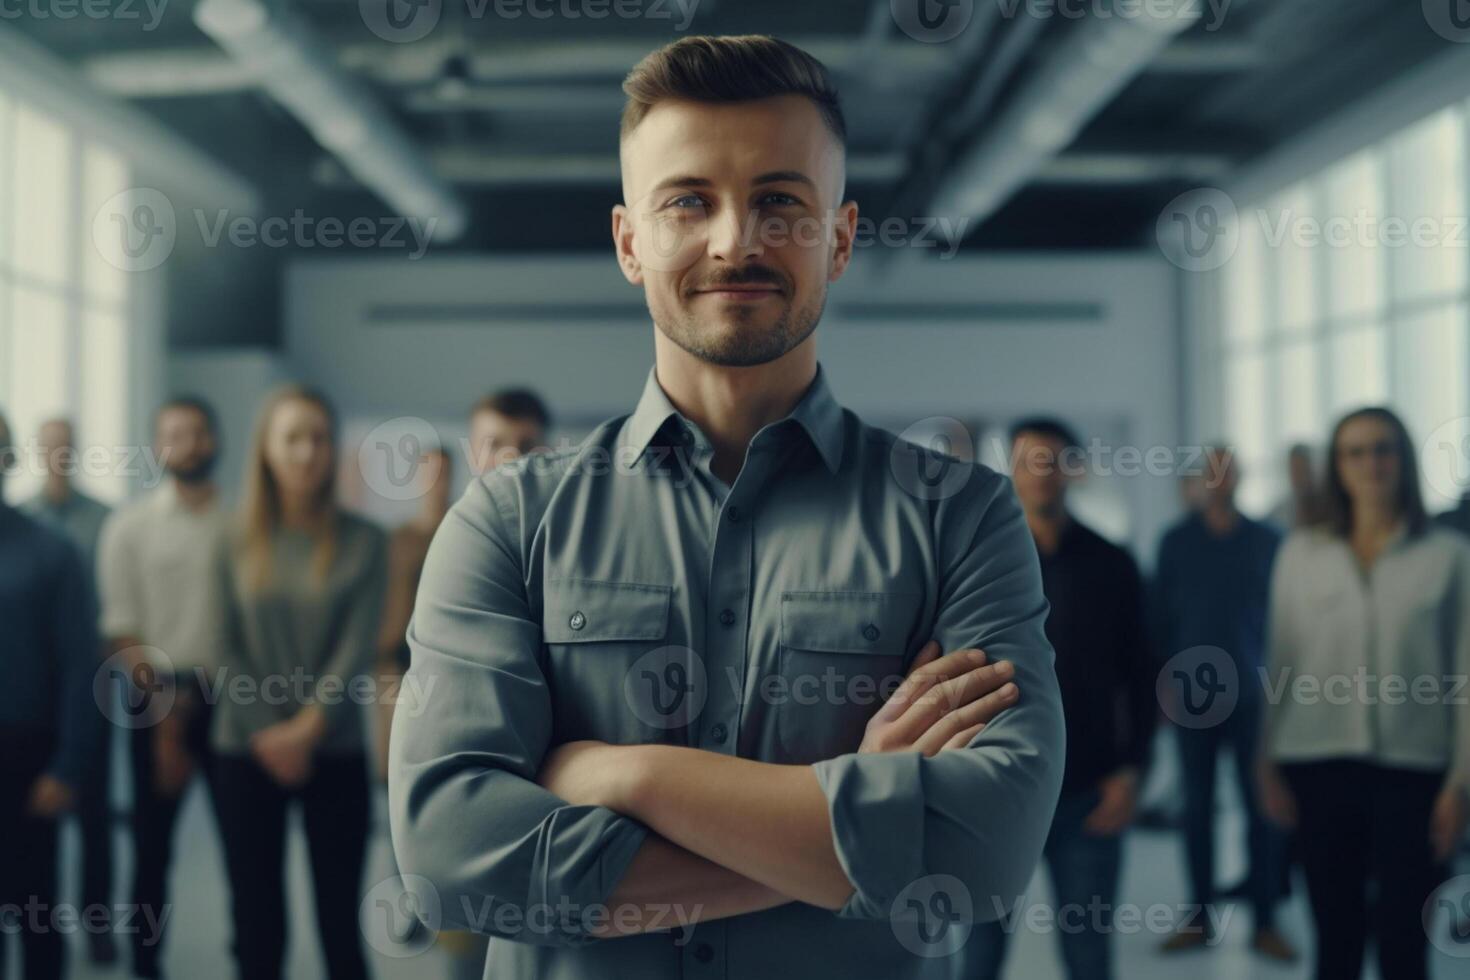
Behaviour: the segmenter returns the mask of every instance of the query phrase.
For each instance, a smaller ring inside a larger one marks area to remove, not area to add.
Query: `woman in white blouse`
[[[1470,674],[1470,541],[1429,524],[1421,498],[1414,449],[1403,423],[1389,409],[1368,408],[1346,415],[1332,432],[1327,479],[1328,519],[1321,525],[1296,531],[1282,544],[1273,572],[1262,771],[1262,802],[1272,819],[1297,829],[1317,939],[1318,980],[1354,980],[1361,975],[1367,937],[1373,935],[1384,980],[1411,980],[1427,977],[1427,937],[1420,915],[1464,833],[1470,780],[1470,721],[1465,680]]]

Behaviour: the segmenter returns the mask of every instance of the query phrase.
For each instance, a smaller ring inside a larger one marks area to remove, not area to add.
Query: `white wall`
[[[1028,413],[1057,413],[1082,428],[1084,439],[1096,433],[1140,447],[1176,447],[1181,429],[1180,353],[1173,268],[1155,252],[1098,257],[1017,256],[956,259],[874,270],[866,254],[833,290],[819,335],[821,358],[840,400],[874,422],[899,429],[933,414],[997,424]],[[403,260],[311,259],[291,264],[286,275],[283,317],[284,357],[292,372],[330,392],[345,418],[364,426],[407,414],[431,420],[460,417],[475,397],[500,386],[525,383],[541,391],[568,431],[632,409],[652,361],[652,328],[634,290],[609,258],[484,256]],[[475,304],[526,302],[634,304],[597,323],[471,322],[430,318],[388,325],[369,321],[369,310],[381,304]],[[1086,322],[991,318],[976,323],[858,320],[842,314],[867,302],[941,301],[1017,304],[1096,303],[1101,316]],[[1112,488],[1125,503],[1133,538],[1149,559],[1159,531],[1177,512],[1177,481],[1168,477],[1092,481]]]

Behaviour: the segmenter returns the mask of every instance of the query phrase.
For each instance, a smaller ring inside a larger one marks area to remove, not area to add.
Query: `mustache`
[[[737,271],[733,271],[709,278],[688,286],[685,293],[692,294],[697,292],[744,285],[765,284],[777,286],[784,292],[790,291],[785,277],[775,270],[764,266],[749,266]]]

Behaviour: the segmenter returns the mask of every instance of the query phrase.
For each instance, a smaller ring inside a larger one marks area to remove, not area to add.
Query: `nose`
[[[757,223],[758,213],[743,206],[725,206],[709,219],[708,254],[710,258],[736,264],[761,256],[764,252]]]

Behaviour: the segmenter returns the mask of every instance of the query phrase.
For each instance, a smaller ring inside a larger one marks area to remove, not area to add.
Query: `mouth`
[[[696,295],[716,297],[726,301],[749,302],[780,295],[781,290],[775,285],[731,285],[713,289],[697,290]]]

